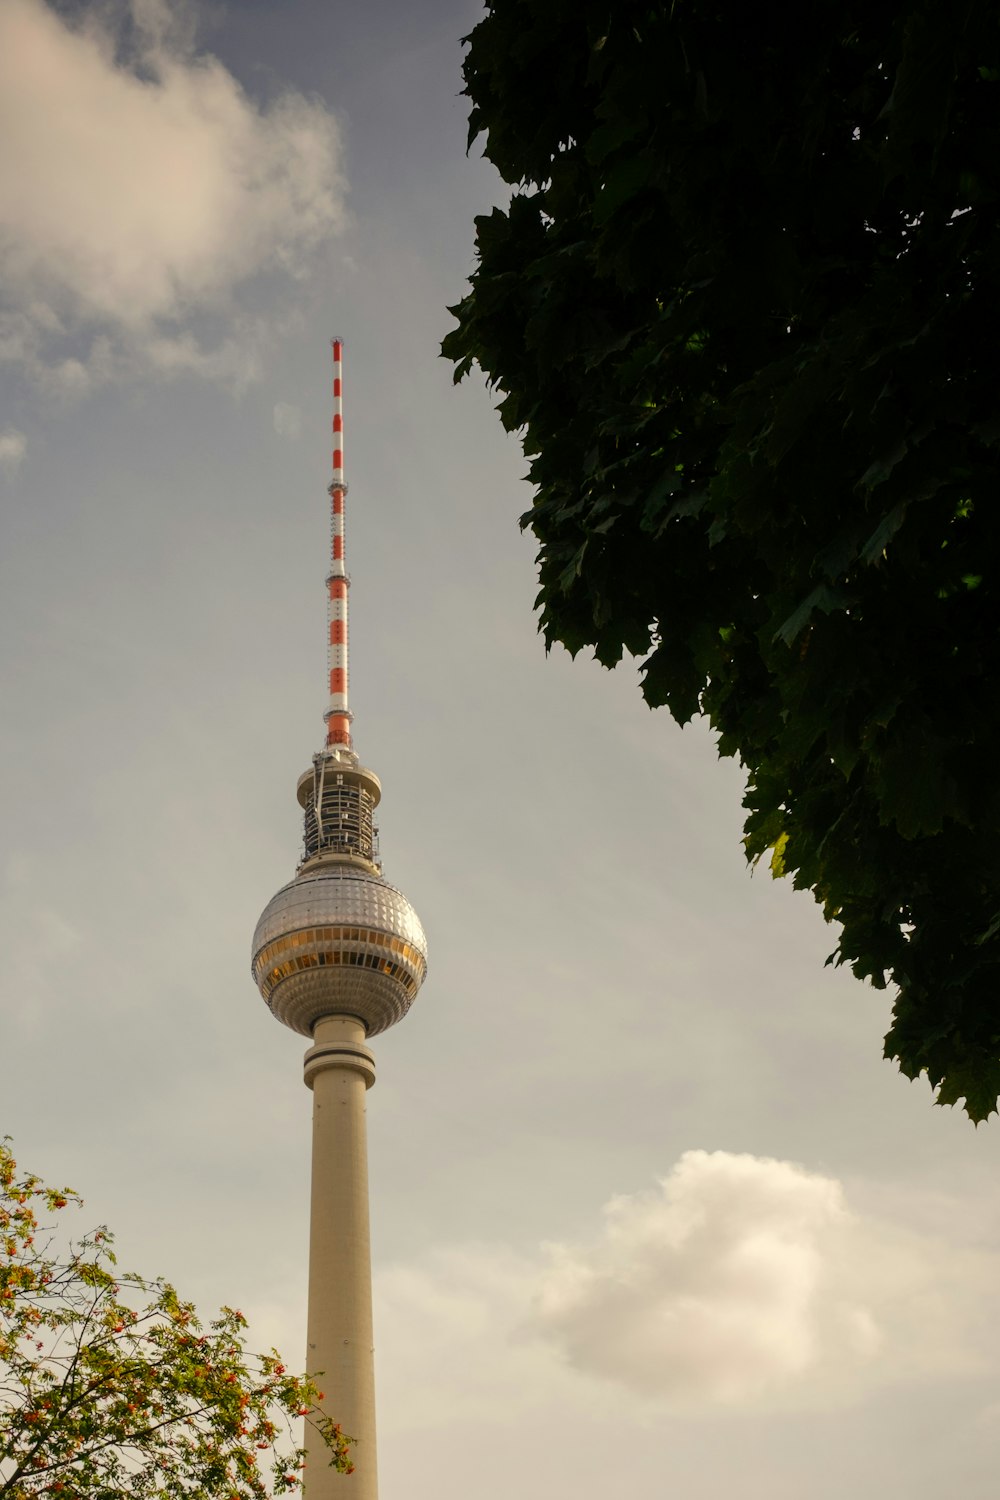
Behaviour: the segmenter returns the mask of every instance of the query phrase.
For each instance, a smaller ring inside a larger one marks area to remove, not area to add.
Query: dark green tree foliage
[[[841,931],[834,959],[875,984],[899,986],[886,1052],[910,1078],[926,1072],[942,1104],[960,1100],[975,1121],[994,1111],[1000,1086],[1000,358],[1000,51],[996,0],[819,0],[796,7],[750,0],[493,0],[466,44],[471,133],[514,190],[508,209],[478,219],[478,266],[444,348],[462,377],[476,361],[499,392],[505,427],[523,432],[536,499],[524,521],[538,537],[544,636],[614,666],[626,651],[643,657],[643,694],[683,723],[701,711],[748,771],[746,852],[811,891]]]

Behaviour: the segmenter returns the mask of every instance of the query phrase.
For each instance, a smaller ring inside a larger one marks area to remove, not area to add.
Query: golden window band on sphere
[[[400,938],[370,928],[341,926],[324,926],[300,930],[277,939],[266,945],[257,955],[254,962],[254,976],[264,998],[268,1000],[275,987],[292,973],[309,968],[343,965],[373,969],[383,973],[400,983],[411,999],[416,995],[426,971],[426,959],[414,946]],[[400,963],[381,953],[340,948],[316,947],[331,943],[355,943],[396,955],[404,961]],[[302,947],[313,950],[301,953],[293,951]]]

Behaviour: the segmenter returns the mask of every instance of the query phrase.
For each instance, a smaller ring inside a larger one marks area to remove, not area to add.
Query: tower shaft
[[[329,1463],[330,1455],[318,1433],[307,1422],[305,1500],[377,1500],[374,1366],[365,1095],[376,1074],[362,1022],[348,1015],[330,1015],[315,1023],[314,1045],[305,1057],[305,1081],[313,1089],[312,1183],[308,1297],[307,1368],[321,1373],[317,1378],[325,1396],[323,1407],[357,1443],[350,1452],[356,1471],[350,1476],[337,1474]]]

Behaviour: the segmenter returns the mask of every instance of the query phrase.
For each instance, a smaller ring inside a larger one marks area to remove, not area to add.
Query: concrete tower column
[[[375,1078],[374,1059],[366,1044],[364,1023],[347,1014],[321,1017],[313,1028],[314,1045],[305,1057],[304,1077],[313,1094],[312,1184],[308,1299],[307,1370],[320,1373],[317,1382],[325,1394],[324,1409],[356,1443],[350,1452],[356,1470],[351,1476],[338,1475],[329,1464],[330,1453],[307,1423],[304,1500],[377,1500],[377,1478],[370,1245],[365,1095]]]

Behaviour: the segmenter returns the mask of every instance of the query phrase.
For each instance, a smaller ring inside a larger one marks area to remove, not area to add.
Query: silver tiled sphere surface
[[[361,1019],[369,1036],[384,1030],[405,1016],[426,974],[427,945],[421,923],[405,895],[379,877],[348,866],[333,864],[303,873],[276,893],[259,919],[253,941],[252,975],[275,1017],[307,1037],[320,1017],[332,1014],[351,1014]]]

